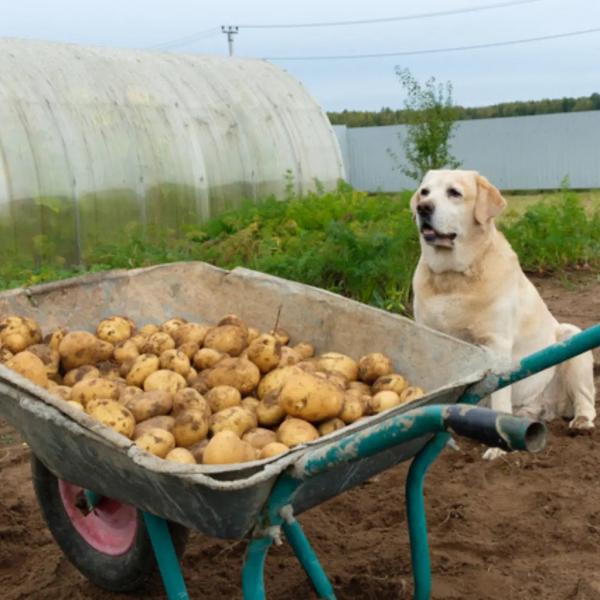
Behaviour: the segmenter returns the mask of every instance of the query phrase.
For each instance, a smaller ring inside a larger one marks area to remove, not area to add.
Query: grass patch
[[[410,283],[419,255],[418,237],[408,205],[410,193],[369,195],[342,184],[332,193],[310,194],[302,199],[291,197],[285,202],[269,198],[257,205],[247,203],[239,209],[199,226],[189,226],[182,235],[167,229],[145,232],[130,228],[122,237],[123,241],[94,246],[86,255],[86,267],[69,269],[60,264],[35,267],[6,260],[0,265],[0,289],[58,279],[86,272],[120,268],[131,268],[184,260],[202,260],[227,269],[242,266],[327,289],[394,312],[408,313],[410,304]],[[529,204],[520,212],[509,211],[500,226],[517,252],[525,269],[531,271],[553,271],[579,267],[600,268],[600,206],[588,207],[578,194],[564,189],[560,194]]]

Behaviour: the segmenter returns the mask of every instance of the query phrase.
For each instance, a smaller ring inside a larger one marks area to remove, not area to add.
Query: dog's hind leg
[[[590,350],[559,365],[557,371],[564,397],[558,400],[561,416],[573,417],[569,424],[570,429],[585,431],[593,429],[596,415],[595,402],[595,388],[593,374],[593,357]],[[556,331],[557,342],[563,341],[581,331],[578,327],[568,324],[558,324]]]

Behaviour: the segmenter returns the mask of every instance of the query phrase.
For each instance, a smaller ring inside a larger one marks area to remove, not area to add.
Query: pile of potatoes
[[[395,373],[390,358],[380,353],[367,354],[357,361],[344,354],[329,352],[315,356],[314,347],[306,341],[291,345],[288,334],[281,328],[264,333],[248,325],[236,315],[227,315],[213,326],[173,317],[160,325],[148,324],[140,328],[128,317],[114,316],[103,320],[97,325],[95,334],[58,328],[43,336],[39,324],[28,318],[9,316],[0,320],[0,362],[121,434],[134,441],[138,447],[163,459],[184,464],[233,464],[276,456],[299,444],[314,440],[366,417],[419,398],[424,394],[420,388],[411,386],[401,374]]]

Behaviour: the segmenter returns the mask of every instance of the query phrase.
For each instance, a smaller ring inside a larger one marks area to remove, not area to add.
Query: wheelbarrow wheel
[[[157,568],[151,542],[145,527],[142,512],[134,507],[104,497],[93,510],[86,515],[83,506],[84,502],[83,489],[56,478],[36,456],[31,457],[31,467],[34,490],[44,518],[55,540],[67,557],[84,576],[97,586],[112,592],[126,592],[138,589],[150,578]],[[176,523],[168,522],[169,528],[178,558],[182,556],[188,537],[188,529]]]

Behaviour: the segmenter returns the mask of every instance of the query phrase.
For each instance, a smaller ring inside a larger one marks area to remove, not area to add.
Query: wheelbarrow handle
[[[467,388],[459,402],[469,404],[476,404],[490,394],[514,383],[590,350],[600,346],[600,324],[597,324],[561,342],[549,346],[522,359],[509,370],[503,373],[490,373],[479,382]]]

